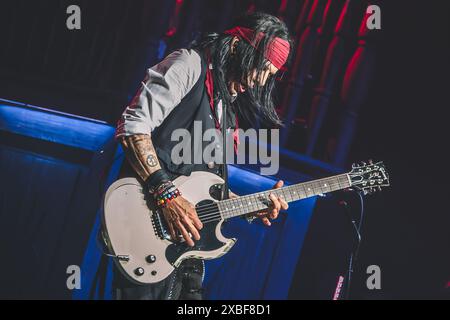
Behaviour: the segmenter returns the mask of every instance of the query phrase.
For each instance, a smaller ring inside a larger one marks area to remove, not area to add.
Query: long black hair
[[[240,93],[234,101],[228,89],[228,81],[232,79],[238,81],[245,79],[255,69],[257,73],[257,77],[263,72],[267,64],[265,54],[274,38],[278,37],[288,41],[292,49],[292,42],[287,27],[281,20],[274,16],[259,12],[247,14],[239,18],[232,24],[231,28],[237,26],[253,29],[257,35],[261,31],[266,35],[259,41],[256,48],[244,40],[238,41],[235,52],[232,54],[230,49],[233,36],[228,34],[208,33],[192,43],[191,47],[204,51],[209,50],[213,66],[213,73],[215,93],[215,98],[219,98],[241,116],[251,123],[258,120],[262,125],[281,126],[281,121],[276,112],[273,100],[273,91],[275,83],[275,76],[270,76],[265,85],[261,86],[255,84],[253,88],[248,87],[244,93]]]

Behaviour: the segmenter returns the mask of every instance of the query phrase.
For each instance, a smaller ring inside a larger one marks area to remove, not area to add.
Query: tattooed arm
[[[152,142],[151,132],[163,123],[171,112],[192,89],[200,78],[202,67],[202,61],[200,56],[195,50],[181,49],[173,52],[158,64],[148,69],[139,89],[133,99],[126,108],[118,122],[115,136],[122,145],[128,161],[139,177],[143,180],[146,191],[151,192],[158,184],[169,178],[162,169]],[[184,237],[188,245],[195,245],[189,233],[196,239],[200,237],[198,231],[202,226],[193,205],[182,196],[178,196],[167,204],[161,211],[168,223],[169,230],[173,239],[178,239],[177,231]]]
[[[129,162],[133,168],[143,181],[146,181],[151,174],[161,169],[151,138],[151,136],[146,134],[136,134],[128,136],[122,137],[120,142],[124,150],[126,156]]]

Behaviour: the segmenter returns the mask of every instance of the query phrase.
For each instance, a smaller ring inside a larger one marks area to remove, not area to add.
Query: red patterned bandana
[[[288,41],[278,37],[276,37],[271,43],[266,53],[266,59],[270,61],[277,69],[281,69],[285,63],[289,55],[290,49],[290,45]],[[233,35],[245,40],[254,47],[257,48],[259,41],[266,35],[260,31],[256,37],[254,30],[244,27],[233,27],[235,28],[224,31],[225,34]]]

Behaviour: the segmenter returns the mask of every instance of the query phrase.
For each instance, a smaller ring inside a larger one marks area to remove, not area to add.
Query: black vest
[[[151,134],[153,144],[156,150],[161,166],[173,179],[180,175],[189,175],[194,171],[208,171],[220,175],[222,170],[221,165],[214,163],[205,163],[202,155],[205,147],[213,141],[220,144],[221,140],[199,141],[203,137],[194,134],[194,122],[198,120],[201,125],[201,133],[205,133],[209,129],[215,129],[215,124],[214,115],[209,102],[209,97],[205,83],[206,78],[207,64],[206,60],[202,52],[197,51],[201,58],[201,75],[191,90],[170,113],[164,120],[160,126],[154,129]],[[176,164],[172,161],[171,156],[172,150],[181,141],[171,141],[172,132],[177,129],[183,129],[187,131],[192,138],[191,143],[191,163],[186,163]],[[227,118],[227,128],[235,128],[235,113],[228,107]],[[194,163],[194,153],[201,159],[201,163]],[[197,149],[194,149],[194,139],[197,140]],[[217,136],[222,134],[217,130]]]

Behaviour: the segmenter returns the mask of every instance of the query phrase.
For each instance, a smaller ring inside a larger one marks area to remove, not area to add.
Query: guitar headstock
[[[359,164],[352,164],[352,170],[348,174],[351,181],[351,187],[352,187],[364,193],[365,194],[372,193],[390,185],[389,182],[389,177],[383,162],[374,163],[370,159],[368,163],[362,162]]]

